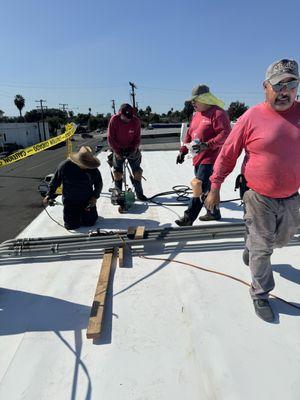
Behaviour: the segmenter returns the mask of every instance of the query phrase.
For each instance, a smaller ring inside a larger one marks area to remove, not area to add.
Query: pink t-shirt
[[[208,149],[201,152],[193,157],[193,165],[197,166],[200,164],[213,164],[217,157],[221,148],[231,130],[229,117],[225,111],[217,106],[212,106],[207,111],[201,112],[196,112],[193,116],[185,138],[185,143],[189,143],[195,139],[199,139],[201,142],[205,142],[209,145]],[[180,150],[184,155],[189,151],[186,146],[182,146]]]
[[[242,167],[242,172],[246,179],[248,187],[260,194],[272,198],[286,198],[297,192],[300,185],[300,103],[296,101],[289,110],[282,112],[277,112],[267,103],[261,103],[251,108],[239,118],[223,146],[214,166],[214,171],[210,179],[212,183],[212,188],[219,188],[226,177],[233,169],[239,156],[244,148],[245,156]]]

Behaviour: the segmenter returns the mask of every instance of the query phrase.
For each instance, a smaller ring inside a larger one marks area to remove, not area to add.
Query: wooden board
[[[119,254],[118,252],[119,260],[119,267],[122,268],[131,268],[132,266],[132,260],[131,247],[128,245],[124,243],[123,245],[119,247]]]
[[[136,230],[134,239],[140,239],[144,238],[145,227],[143,226],[138,226]]]
[[[92,306],[86,335],[88,339],[98,339],[101,334],[105,305],[105,301],[109,280],[110,273],[115,257],[115,253],[114,249],[106,249],[105,252],[102,263],[99,276],[95,294],[94,299]]]

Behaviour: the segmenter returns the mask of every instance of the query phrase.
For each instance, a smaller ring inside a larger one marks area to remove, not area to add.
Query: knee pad
[[[140,168],[138,169],[134,171],[133,170],[133,175],[135,180],[140,181],[142,180],[142,176],[143,170],[144,169]]]
[[[196,197],[200,197],[200,196],[202,192],[202,181],[197,178],[193,178],[191,182],[191,183],[193,194]]]
[[[113,176],[114,174],[114,179],[115,181],[119,181],[122,180],[123,174],[123,173],[118,171],[114,171]]]

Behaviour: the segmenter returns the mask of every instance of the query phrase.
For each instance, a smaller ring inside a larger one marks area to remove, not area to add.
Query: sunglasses
[[[284,89],[289,90],[291,90],[296,89],[299,83],[299,81],[297,80],[291,80],[293,81],[278,83],[274,85],[271,84],[272,88],[275,92],[279,92]]]

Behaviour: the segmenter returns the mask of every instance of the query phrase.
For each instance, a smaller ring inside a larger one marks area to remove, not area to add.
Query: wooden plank
[[[113,263],[115,256],[115,249],[107,249],[104,254],[96,289],[94,300],[92,305],[86,336],[89,339],[98,339],[101,334],[105,305],[105,301],[109,280],[110,273]]]
[[[143,226],[138,226],[136,230],[134,239],[140,239],[144,238],[145,227]]]
[[[123,245],[119,247],[118,251],[119,267],[119,268],[123,268],[124,266],[124,256],[125,250],[125,246],[123,243]]]
[[[129,226],[127,230],[127,237],[130,239],[134,239],[136,231],[136,227]]]
[[[123,245],[119,247],[119,255],[118,253],[119,259],[119,267],[122,268],[131,268],[132,266],[132,260],[131,247],[125,243]]]

